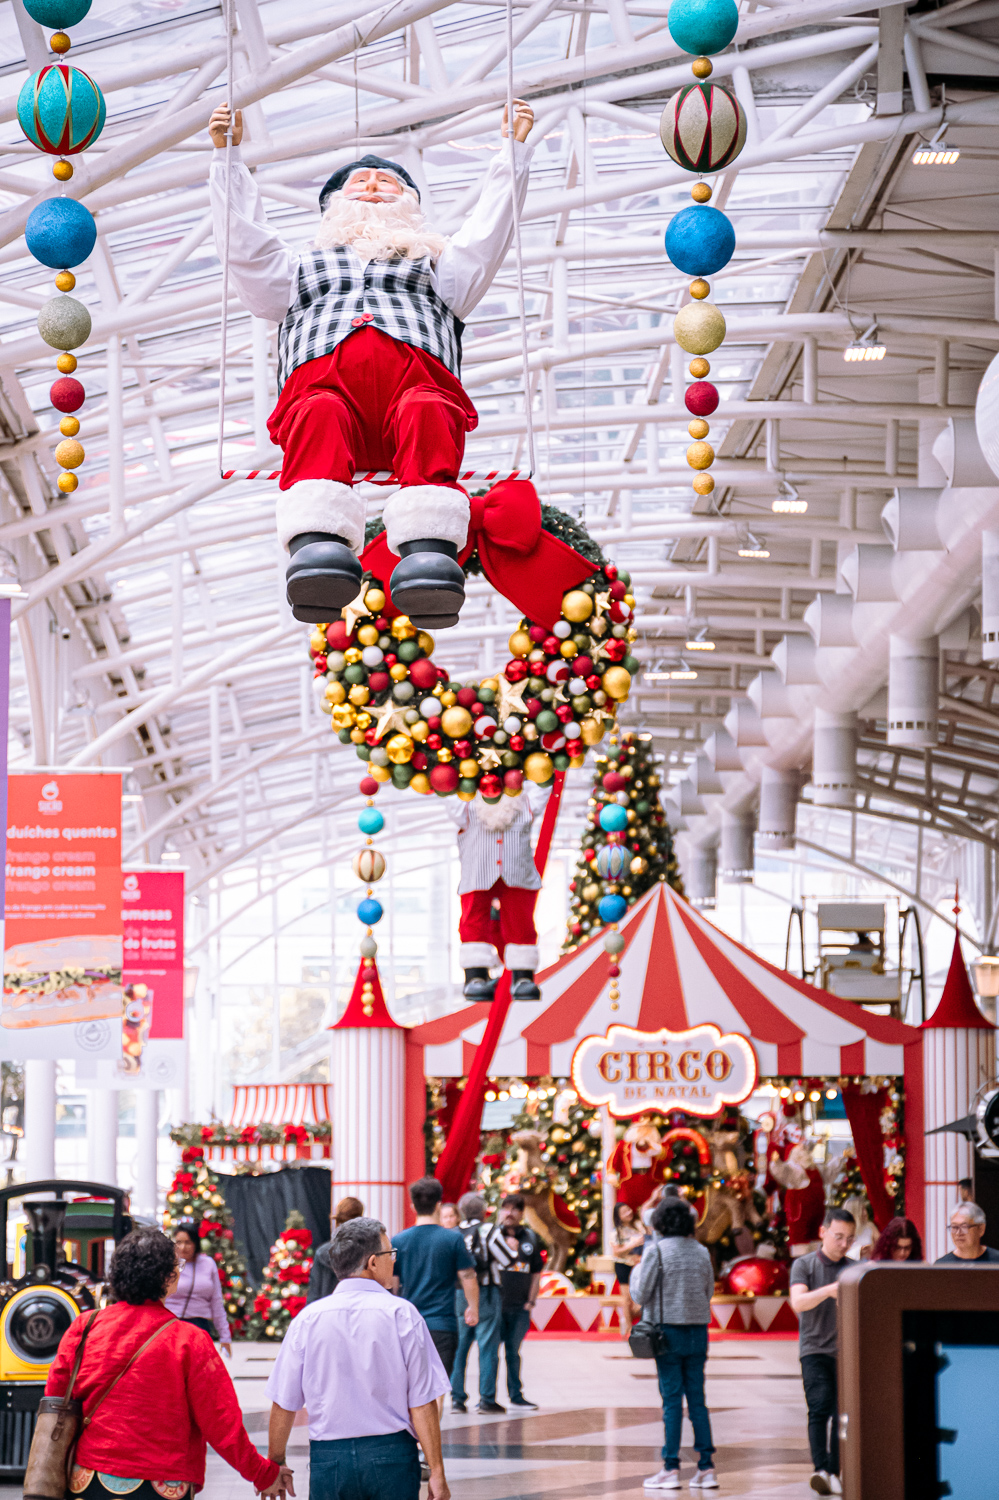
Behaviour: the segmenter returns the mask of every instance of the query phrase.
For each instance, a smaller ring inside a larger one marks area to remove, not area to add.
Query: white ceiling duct
[[[846,583],[856,603],[880,603],[896,601],[898,597],[892,575],[895,553],[891,546],[866,543],[859,543],[845,558],[840,569],[840,575]]]
[[[787,689],[774,672],[760,672],[749,684],[746,690],[749,701],[754,705],[762,722],[772,718],[793,719],[798,716]]]
[[[952,417],[933,444],[933,453],[952,488],[973,488],[991,483],[994,476],[993,469],[980,446],[976,430],[976,420],[968,417]]]
[[[995,355],[981,381],[976,402],[975,417],[976,434],[980,450],[993,474],[999,478],[999,355]]]
[[[769,744],[757,708],[753,703],[740,700],[733,704],[723,722],[725,728],[735,745],[741,749],[752,747],[765,747]]]
[[[818,685],[821,681],[816,662],[816,647],[810,636],[795,634],[783,636],[770,655],[785,686]]]
[[[938,488],[899,487],[881,512],[882,527],[896,551],[942,551],[943,547],[938,528],[937,517],[942,490]]]
[[[703,752],[717,773],[739,772],[743,769],[742,762],[736,743],[727,729],[723,728],[712,733],[705,742]]]
[[[689,779],[699,797],[707,796],[722,795],[724,791],[724,786],[717,773],[716,769],[705,754],[699,754],[695,759],[690,769]]]
[[[854,601],[851,593],[842,594],[823,591],[817,595],[804,611],[803,620],[811,634],[815,645],[820,648],[838,648],[855,647],[857,643],[853,629]]]

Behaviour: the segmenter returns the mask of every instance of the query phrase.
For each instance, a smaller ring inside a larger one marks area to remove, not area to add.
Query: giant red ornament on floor
[[[731,1294],[770,1296],[782,1291],[787,1292],[789,1282],[788,1267],[785,1262],[759,1257],[750,1257],[736,1263],[724,1277],[722,1283],[724,1290]]]

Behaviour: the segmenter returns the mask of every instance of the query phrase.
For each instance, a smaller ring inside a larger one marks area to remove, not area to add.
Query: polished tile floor
[[[454,1500],[639,1500],[643,1479],[659,1469],[662,1423],[654,1371],[650,1363],[634,1361],[621,1343],[566,1339],[529,1338],[523,1348],[523,1377],[527,1396],[540,1404],[538,1413],[483,1417],[445,1413],[445,1467]],[[708,1370],[708,1399],[711,1410],[721,1495],[746,1500],[803,1500],[811,1496],[804,1405],[794,1339],[725,1338],[712,1342]],[[265,1448],[268,1405],[262,1390],[275,1352],[270,1346],[237,1344],[232,1371],[252,1438]],[[210,1450],[205,1500],[252,1500],[252,1490]],[[308,1494],[308,1436],[302,1415],[289,1447],[299,1497]],[[20,1500],[20,1488],[0,1486],[0,1500]],[[696,1460],[685,1446],[683,1475],[688,1480]],[[474,1352],[468,1389],[477,1390]]]

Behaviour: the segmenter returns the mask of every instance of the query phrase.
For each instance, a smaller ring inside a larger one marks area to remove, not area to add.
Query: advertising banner
[[[120,1058],[122,1037],[121,773],[14,773],[7,778],[6,918],[4,940],[4,984],[0,1023],[0,1049],[7,1058]]]
[[[0,800],[3,810],[0,829],[6,831],[7,779],[9,715],[10,649],[11,621],[11,598],[0,598]],[[0,877],[0,947],[2,947],[3,919],[3,877]],[[2,1043],[0,1035],[0,1056],[6,1056]]]
[[[125,988],[122,1057],[117,1066],[119,1086],[171,1087],[180,1084],[184,1060],[184,871],[125,871],[122,882],[122,919],[124,939],[123,983]]]

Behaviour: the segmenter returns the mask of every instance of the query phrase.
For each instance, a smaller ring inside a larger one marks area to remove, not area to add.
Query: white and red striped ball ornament
[[[667,102],[660,122],[660,135],[666,152],[684,169],[698,173],[714,173],[726,167],[740,154],[746,141],[747,125],[745,112],[734,94],[719,83],[697,82],[683,88]]]
[[[364,848],[356,853],[352,862],[352,868],[356,877],[366,884],[378,881],[385,874],[386,862],[382,853],[372,848]]]

